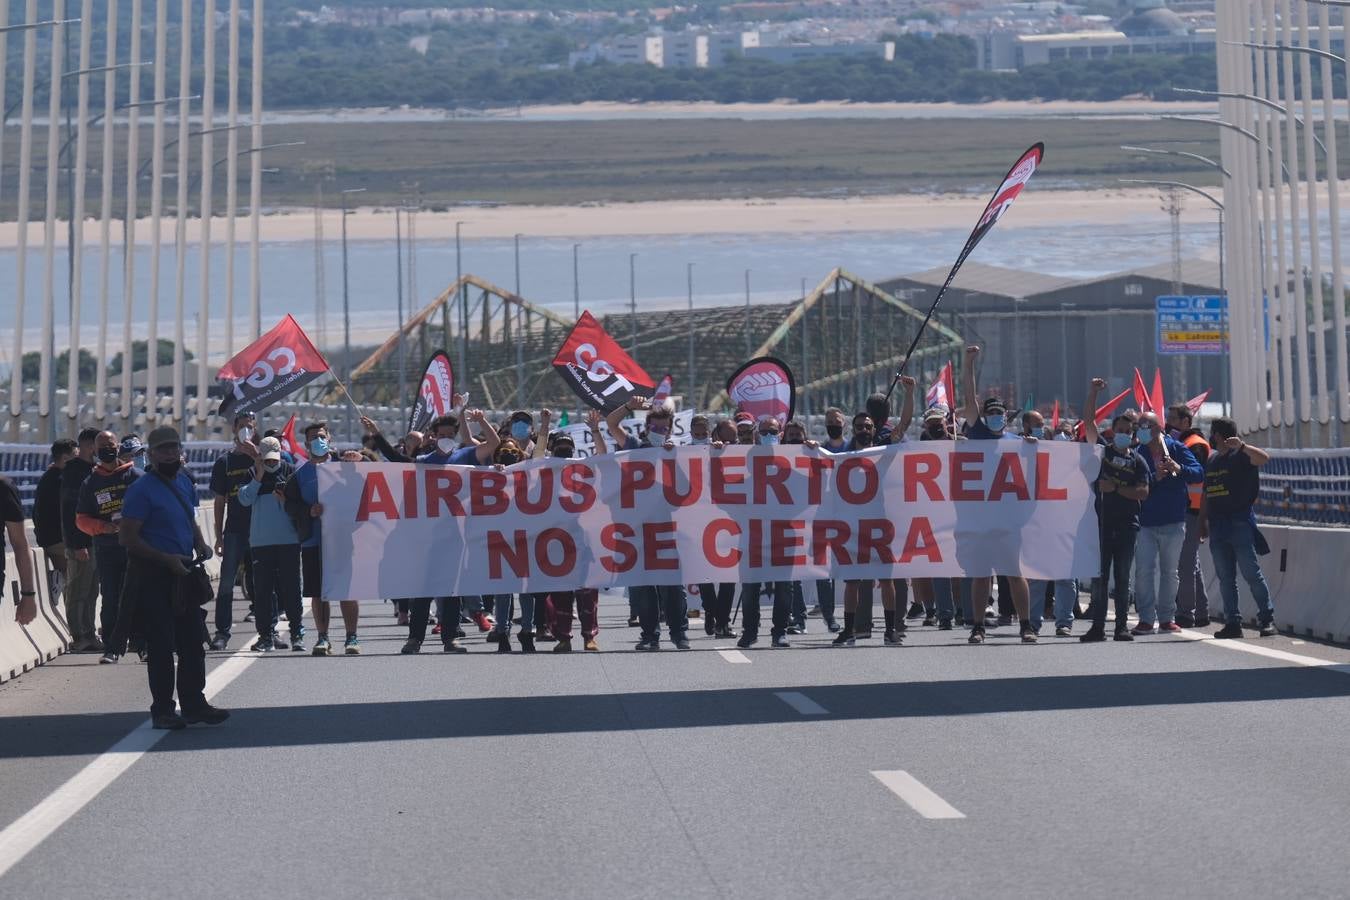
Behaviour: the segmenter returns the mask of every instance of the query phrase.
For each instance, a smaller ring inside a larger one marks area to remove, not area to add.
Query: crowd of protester
[[[1108,604],[1114,602],[1114,641],[1211,625],[1210,607],[1199,565],[1200,544],[1208,542],[1223,599],[1220,638],[1243,637],[1236,578],[1241,574],[1257,604],[1260,635],[1274,635],[1273,610],[1259,562],[1263,541],[1252,514],[1266,453],[1243,442],[1232,419],[1216,418],[1202,431],[1185,403],[1158,412],[1125,410],[1107,422],[1046,422],[1038,411],[1014,411],[996,396],[981,400],[974,374],[979,347],[968,347],[959,410],[937,402],[923,410],[913,430],[916,384],[905,376],[898,417],[884,394],[875,394],[851,418],[841,409],[826,410],[823,439],[813,440],[803,421],[693,415],[689,442],[715,452],[726,445],[806,445],[839,455],[919,441],[1084,441],[1103,445],[1096,487],[1101,573],[1090,582],[1029,580],[1016,571],[991,577],[845,580],[840,604],[836,581],[636,586],[628,589],[628,626],[638,629],[637,651],[659,651],[663,627],[675,649],[689,649],[690,619],[700,618],[706,633],[749,649],[760,641],[762,599],[770,602],[769,646],[784,649],[816,619],[833,635],[831,646],[850,647],[873,636],[875,596],[881,594],[885,645],[902,646],[907,628],[967,629],[970,644],[984,643],[988,629],[1016,625],[1022,642],[1035,643],[1049,620],[1057,637],[1077,636],[1083,643],[1107,640]],[[234,417],[232,447],[215,461],[210,480],[216,540],[209,548],[196,522],[196,489],[183,467],[181,439],[172,427],[155,428],[145,439],[91,427],[51,445],[52,463],[35,488],[33,530],[60,587],[74,652],[96,654],[108,665],[134,653],[148,665],[155,727],[222,721],[229,714],[210,706],[204,696],[206,650],[229,650],[233,637],[235,588],[247,597],[256,653],[360,654],[359,604],[341,601],[341,651],[330,638],[332,611],[322,596],[322,505],[318,502],[317,467],[330,461],[509,467],[533,458],[573,458],[578,452],[572,432],[556,428],[551,411],[516,411],[499,424],[460,403],[456,409],[393,443],[366,417],[361,447],[338,449],[324,421],[302,427],[303,460],[246,413]],[[402,653],[419,654],[430,631],[447,653],[467,653],[466,628],[480,632],[496,653],[535,652],[544,643],[555,653],[599,650],[598,585],[540,594],[393,598],[396,621],[408,630]],[[675,409],[668,400],[652,405],[639,397],[603,416],[593,410],[585,421],[594,453],[659,453],[671,448]],[[35,597],[20,503],[12,483],[0,481],[0,511],[20,569],[19,621],[33,619]],[[214,554],[222,563],[212,602],[193,601],[185,580],[194,565]],[[1095,411],[1104,380],[1093,379],[1083,408]],[[646,416],[637,437],[624,430],[623,420],[641,410]],[[312,644],[302,619],[308,597],[314,632]]]

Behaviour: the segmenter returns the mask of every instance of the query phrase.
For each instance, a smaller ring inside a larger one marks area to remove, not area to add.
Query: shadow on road
[[[776,690],[802,691],[829,713],[808,721],[873,720],[1082,709],[1097,709],[1337,698],[1350,696],[1350,678],[1313,667],[1272,668],[980,679],[608,694],[387,701],[372,703],[341,703],[236,709],[228,724],[215,729],[195,728],[169,735],[152,753],[438,739],[803,723],[803,716],[773,695]],[[145,719],[142,714],[122,713],[0,717],[0,758],[52,757],[101,753]]]

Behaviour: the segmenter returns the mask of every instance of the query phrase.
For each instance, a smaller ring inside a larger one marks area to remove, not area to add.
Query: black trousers
[[[253,587],[254,591],[255,625],[259,635],[264,638],[270,638],[276,627],[279,611],[284,611],[289,622],[291,638],[298,640],[303,635],[300,566],[300,546],[292,545],[251,546]]]
[[[462,602],[461,597],[436,598],[438,606],[438,619],[442,628],[441,638],[444,645],[455,639],[459,628]],[[420,643],[425,640],[429,621],[432,597],[415,598],[410,601],[409,639]]]
[[[1101,534],[1101,574],[1095,582],[1089,613],[1094,627],[1101,627],[1105,625],[1110,576],[1114,569],[1115,587],[1114,597],[1117,629],[1125,629],[1129,606],[1132,572],[1138,529],[1133,527],[1121,527],[1113,528],[1108,526]]]
[[[152,699],[151,714],[173,713],[176,683],[178,702],[185,713],[205,707],[205,651],[201,639],[206,613],[202,607],[194,606],[175,613],[176,576],[157,563],[132,557],[128,567],[127,590],[136,592],[137,619],[146,643],[148,681]]]
[[[705,613],[717,628],[729,629],[735,595],[735,583],[705,583],[699,585],[700,596]]]
[[[780,581],[771,583],[773,597],[771,634],[775,637],[785,635],[790,618],[793,593],[793,582]],[[745,633],[755,635],[759,632],[760,620],[761,583],[745,583],[742,588],[741,606]]]
[[[100,624],[106,651],[120,656],[125,653],[124,639],[117,639],[120,604],[127,567],[127,553],[120,545],[96,542],[93,551],[102,602],[100,613]]]

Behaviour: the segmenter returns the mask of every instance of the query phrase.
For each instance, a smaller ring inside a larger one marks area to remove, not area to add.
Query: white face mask
[[[239,429],[237,435],[239,443],[246,443],[250,441],[253,435],[253,429],[248,426],[244,426]]]
[[[437,439],[436,445],[439,451],[444,454],[448,454],[454,451],[457,446],[457,442],[452,438],[442,437]]]

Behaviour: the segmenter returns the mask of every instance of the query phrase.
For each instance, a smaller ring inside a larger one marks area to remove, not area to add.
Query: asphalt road
[[[790,650],[752,649],[738,659],[695,625],[693,651],[637,654],[621,598],[604,598],[600,654],[503,656],[473,636],[468,656],[398,656],[402,635],[386,605],[365,606],[362,657],[211,654],[211,684],[233,677],[214,700],[235,713],[226,725],[167,734],[144,730],[148,695],[141,665],[98,666],[96,656],[65,657],[0,688],[0,851],[0,897],[468,896],[473,897],[1198,897],[1345,896],[1345,835],[1350,832],[1350,650],[1277,638],[1242,642],[1277,654],[1261,655],[1209,640],[1168,636],[1094,645],[1043,636],[1038,646],[1021,646],[1014,628],[997,629],[985,647],[967,646],[964,632],[912,627],[904,648],[882,647],[878,636],[850,650],[832,649],[818,619]],[[44,822],[59,824],[28,853],[14,850]]]

